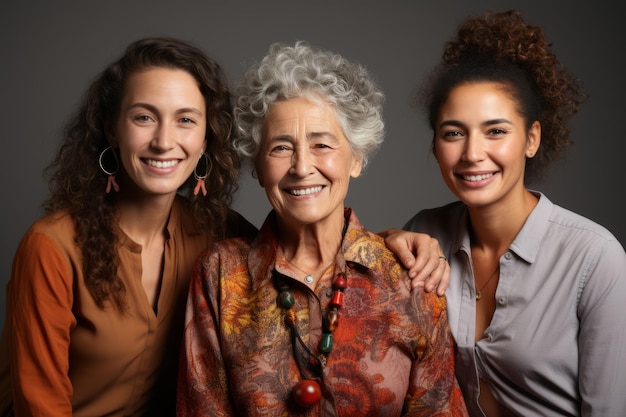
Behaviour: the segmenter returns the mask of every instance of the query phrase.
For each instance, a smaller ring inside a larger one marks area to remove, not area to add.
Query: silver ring
[[[439,256],[439,259],[443,259],[446,263],[448,261],[446,257],[444,256]]]

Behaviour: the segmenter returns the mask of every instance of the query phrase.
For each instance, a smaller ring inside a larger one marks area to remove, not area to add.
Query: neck
[[[510,198],[488,206],[480,207],[470,207],[469,211],[471,226],[471,240],[472,248],[479,248],[483,250],[498,253],[502,253],[506,251],[521,229],[532,211],[537,204],[538,198],[525,189],[524,192],[516,198]]]
[[[296,268],[307,273],[318,271],[326,266],[327,267],[334,262],[336,254],[339,250],[343,236],[344,219],[343,216],[330,224],[327,222],[321,222],[296,228],[279,223],[280,232],[279,237],[283,254],[286,260]]]
[[[162,237],[169,218],[175,195],[165,195],[158,198],[121,198],[115,203],[119,214],[119,226],[128,236],[136,242],[144,246],[155,239]]]

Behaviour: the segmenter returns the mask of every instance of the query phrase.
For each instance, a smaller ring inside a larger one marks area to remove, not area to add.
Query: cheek
[[[525,165],[526,159],[526,148],[516,143],[511,142],[506,144],[501,144],[501,146],[494,147],[490,152],[491,158],[499,164],[503,166],[507,166]]]
[[[277,186],[279,183],[288,172],[290,167],[290,163],[286,163],[281,159],[265,159],[258,162],[255,166],[256,171],[259,183],[263,188]],[[284,159],[288,161],[288,158]]]
[[[434,152],[436,156],[438,166],[443,172],[447,170],[452,168],[461,158],[462,152],[461,148],[452,144],[436,144],[435,147]]]
[[[204,130],[200,131],[190,132],[183,136],[183,141],[191,154],[196,154],[200,155],[204,151],[206,147],[206,142]]]

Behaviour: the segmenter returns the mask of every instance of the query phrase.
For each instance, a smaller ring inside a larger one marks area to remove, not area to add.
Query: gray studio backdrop
[[[622,40],[622,19],[615,2],[487,1],[448,0],[426,1],[247,1],[73,1],[6,2],[0,17],[0,31],[3,40],[0,49],[0,111],[2,139],[0,193],[2,197],[2,249],[0,257],[0,328],[5,321],[5,289],[17,243],[32,221],[41,215],[40,205],[48,190],[41,171],[56,151],[60,128],[78,103],[85,88],[105,64],[118,57],[128,42],[140,37],[158,35],[176,36],[196,43],[220,63],[233,83],[249,65],[264,55],[271,42],[303,40],[340,53],[367,66],[386,93],[386,141],[363,175],[352,182],[348,200],[366,227],[375,231],[400,226],[419,209],[443,204],[454,199],[441,179],[433,157],[429,153],[430,134],[420,113],[409,103],[414,88],[439,57],[443,43],[453,32],[459,21],[469,13],[517,8],[532,22],[546,28],[555,50],[569,68],[582,79],[590,97],[572,124],[574,145],[565,160],[556,165],[540,188],[554,201],[610,228],[623,245],[626,241],[626,221],[618,203],[623,201],[626,140],[624,136],[624,76],[620,57],[624,51]],[[234,207],[259,227],[270,207],[264,194],[250,174],[244,171]]]

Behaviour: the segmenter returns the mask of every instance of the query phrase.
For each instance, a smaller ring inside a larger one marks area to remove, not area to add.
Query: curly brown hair
[[[527,130],[535,120],[540,122],[542,130],[541,145],[535,157],[526,159],[526,183],[538,180],[550,162],[562,157],[565,149],[571,145],[570,132],[566,123],[578,110],[580,105],[586,98],[578,79],[569,73],[551,50],[551,44],[547,39],[543,28],[526,23],[518,10],[510,10],[503,12],[488,12],[481,16],[467,19],[458,26],[456,36],[445,44],[442,59],[422,88],[420,98],[425,107],[431,129],[435,130],[435,123],[441,107],[445,102],[451,90],[459,84],[484,81],[502,83],[518,104],[518,110],[525,120]]]
[[[120,310],[125,308],[124,296],[125,288],[117,273],[119,262],[117,251],[115,193],[105,194],[107,177],[98,167],[99,154],[109,146],[106,137],[106,132],[118,116],[126,80],[134,72],[151,67],[165,67],[185,70],[195,78],[206,102],[207,110],[206,154],[212,168],[206,180],[208,195],[195,197],[192,190],[194,182],[193,175],[180,187],[179,194],[187,198],[199,229],[219,239],[225,236],[230,204],[237,185],[240,163],[231,145],[232,117],[232,105],[225,75],[219,65],[198,48],[187,42],[171,38],[148,38],[138,40],[128,45],[123,55],[104,70],[89,87],[77,112],[66,125],[61,146],[55,158],[45,171],[50,174],[49,185],[51,196],[42,204],[47,213],[63,210],[72,216],[76,231],[75,242],[82,250],[85,282],[99,307],[108,297]]]

